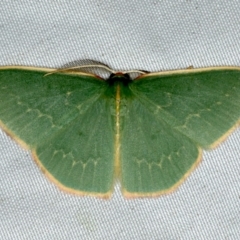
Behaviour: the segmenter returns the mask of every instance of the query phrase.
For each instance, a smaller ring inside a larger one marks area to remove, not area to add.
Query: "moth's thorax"
[[[119,101],[120,100],[122,100],[131,96],[132,96],[132,93],[129,87],[133,81],[130,77],[129,74],[124,74],[120,72],[119,73],[113,74],[111,74],[109,78],[105,81],[108,83],[109,87],[107,91],[109,93],[116,98],[118,98],[117,95],[119,95]]]

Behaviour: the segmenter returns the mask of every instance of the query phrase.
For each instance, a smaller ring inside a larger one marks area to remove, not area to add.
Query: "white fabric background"
[[[194,68],[224,65],[240,65],[240,1],[228,1],[210,0],[200,1],[188,0],[112,1],[108,0],[82,1],[72,0],[30,1],[0,0],[0,65],[25,65],[51,67],[58,67],[73,60],[84,59],[93,59],[101,61],[116,69],[143,69],[151,71],[185,68],[193,64]],[[0,239],[238,239],[240,231],[240,130],[238,129],[214,151],[204,152],[203,161],[182,186],[174,193],[154,199],[146,199],[126,200],[122,197],[120,187],[116,186],[113,196],[109,201],[90,197],[72,196],[61,191],[45,178],[32,159],[30,153],[22,149],[0,130]]]

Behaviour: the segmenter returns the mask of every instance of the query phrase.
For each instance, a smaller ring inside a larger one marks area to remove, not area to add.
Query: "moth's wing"
[[[123,120],[124,122],[121,134],[121,166],[123,190],[124,195],[129,197],[140,196],[153,196],[172,191],[184,180],[199,162],[201,153],[201,148],[208,148],[215,145],[225,138],[230,131],[239,123],[240,115],[240,69],[216,69],[214,70],[205,70],[200,72],[192,70],[181,73],[161,74],[150,74],[136,80],[129,86],[132,92],[131,100],[126,103]]]
[[[187,136],[203,148],[208,148],[214,146],[234,127],[239,123],[240,117],[240,69],[222,69],[216,68],[212,70],[186,70],[186,73],[174,73],[166,75],[160,75],[155,74],[144,77],[134,82],[133,88],[137,95],[148,102],[152,109],[157,111],[162,119],[167,121],[170,126]]]
[[[55,74],[44,77],[45,72],[37,70],[33,71],[25,69],[2,69],[0,72],[0,114],[1,126],[14,138],[32,151],[35,159],[47,176],[61,188],[74,193],[96,195],[102,197],[108,197],[112,189],[114,169],[114,135],[110,110],[111,108],[110,103],[103,95],[107,86],[105,82],[89,75],[73,75]]]

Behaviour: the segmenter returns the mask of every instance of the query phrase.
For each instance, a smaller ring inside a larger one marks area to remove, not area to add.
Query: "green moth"
[[[213,148],[230,134],[240,121],[240,68],[230,67],[220,67],[172,71],[141,74],[138,78],[132,80],[127,73],[114,73],[106,80],[92,74],[80,72],[57,72],[46,77],[45,75],[54,69],[19,67],[0,67],[0,127],[23,146],[31,151],[35,160],[45,174],[60,188],[72,193],[102,197],[106,198],[110,196],[116,179],[120,180],[124,197],[150,197],[170,192],[178,187],[194,169],[200,161],[203,149]]]

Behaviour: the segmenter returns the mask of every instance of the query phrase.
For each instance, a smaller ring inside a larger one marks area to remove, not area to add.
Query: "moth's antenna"
[[[148,71],[140,70],[130,70],[126,71],[123,71],[123,74],[134,73],[144,74],[149,73]]]
[[[47,76],[49,75],[60,72],[65,72],[76,69],[91,68],[102,68],[114,74],[115,73],[117,72],[112,69],[104,65],[90,64],[88,65],[76,66],[67,68],[59,69],[56,70],[46,74],[43,76]]]
[[[132,73],[143,74],[149,73],[148,71],[140,70],[134,70],[120,71],[116,71],[112,69],[106,65],[94,64],[87,64],[85,65],[75,66],[66,68],[58,69],[55,70],[44,75],[44,77],[49,75],[61,72],[67,72],[73,70],[80,70],[81,73],[81,70],[79,69],[90,68],[99,68],[104,69],[113,74],[120,72],[124,74],[128,74]]]

